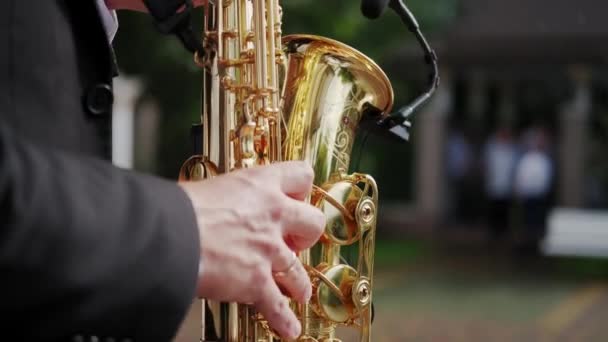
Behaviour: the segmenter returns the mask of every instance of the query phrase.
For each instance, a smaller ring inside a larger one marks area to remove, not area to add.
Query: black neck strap
[[[193,9],[192,0],[143,0],[151,15],[154,18],[156,26],[161,33],[168,34],[173,34],[178,37],[186,49],[193,53],[197,52],[202,55],[203,49],[201,41],[194,32],[191,25],[191,13]]]

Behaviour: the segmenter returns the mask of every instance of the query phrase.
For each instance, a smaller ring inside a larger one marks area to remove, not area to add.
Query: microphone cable
[[[370,19],[374,19],[380,16],[387,5],[396,13],[407,28],[415,37],[422,50],[423,50],[425,63],[430,66],[431,70],[429,77],[429,82],[427,90],[412,101],[395,112],[376,122],[376,128],[364,130],[364,133],[356,159],[354,163],[354,168],[358,169],[360,165],[363,150],[371,131],[378,131],[378,128],[387,129],[395,136],[403,140],[408,141],[410,136],[409,129],[411,126],[410,118],[415,111],[422,105],[429,100],[439,85],[440,80],[437,56],[435,52],[430,46],[420,29],[418,22],[402,0],[363,0],[361,7],[364,16]]]
[[[401,20],[407,27],[410,32],[413,33],[416,39],[423,51],[425,61],[431,68],[431,73],[429,76],[429,82],[428,89],[411,103],[401,108],[395,113],[391,115],[391,120],[396,120],[398,125],[403,125],[416,110],[431,97],[437,88],[440,82],[438,63],[438,59],[436,53],[430,46],[420,29],[418,22],[402,0],[390,0],[388,6],[399,16]]]
[[[411,127],[410,116],[423,104],[430,98],[437,88],[440,81],[437,55],[431,47],[422,33],[418,23],[414,16],[402,0],[362,0],[361,7],[362,14],[369,19],[375,19],[381,15],[387,6],[391,8],[398,16],[410,32],[414,35],[424,54],[425,63],[430,66],[431,70],[429,77],[428,89],[412,101],[395,112],[380,119],[367,128],[377,131],[389,131],[393,136],[405,141],[409,140],[409,127]]]

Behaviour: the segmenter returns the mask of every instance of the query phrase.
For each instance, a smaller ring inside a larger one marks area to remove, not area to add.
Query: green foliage
[[[284,34],[304,33],[324,36],[341,41],[361,51],[380,64],[384,57],[391,55],[396,50],[403,46],[405,42],[413,42],[412,38],[398,18],[392,11],[387,9],[383,16],[374,20],[369,20],[362,16],[360,9],[360,2],[352,0],[334,0],[322,2],[318,0],[289,0],[281,3],[284,10]],[[429,1],[418,0],[406,2],[417,18],[425,32],[438,30],[446,23],[450,21],[456,12],[456,0],[447,0]]]
[[[407,240],[392,240],[380,239],[376,241],[374,261],[380,268],[387,267],[391,267],[397,265],[404,265],[413,264],[425,258],[430,258],[433,254],[432,247],[426,243],[421,241]]]
[[[592,278],[604,280],[608,278],[608,259],[596,258],[574,257],[564,257],[556,260],[557,270],[564,276],[569,276],[575,278]]]

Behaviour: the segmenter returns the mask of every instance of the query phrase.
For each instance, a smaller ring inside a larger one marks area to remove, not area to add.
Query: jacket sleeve
[[[39,146],[15,136],[0,122],[0,295],[2,299],[0,311],[5,327],[25,326],[31,340],[43,337],[45,341],[75,335],[121,338],[129,338],[133,341],[171,341],[194,298],[199,261],[199,235],[192,206],[185,194],[174,182],[117,168],[103,161]]]

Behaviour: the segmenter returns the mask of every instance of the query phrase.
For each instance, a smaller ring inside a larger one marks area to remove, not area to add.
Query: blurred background
[[[508,0],[411,0],[407,2],[439,56],[442,82],[434,98],[414,116],[411,141],[400,144],[370,137],[360,149],[361,161],[351,168],[374,175],[381,191],[376,256],[374,341],[605,341],[608,337],[608,211],[608,26],[605,19],[608,2],[601,0]],[[114,44],[121,74],[115,82],[114,163],[175,180],[182,163],[191,153],[190,125],[199,120],[200,72],[189,55],[175,39],[158,34],[145,14],[119,12],[120,29]],[[285,0],[283,33],[315,33],[347,43],[371,57],[385,70],[394,88],[397,108],[409,102],[423,90],[428,74],[418,46],[390,10],[373,22],[362,17],[356,0]],[[184,331],[178,341],[195,340]]]

